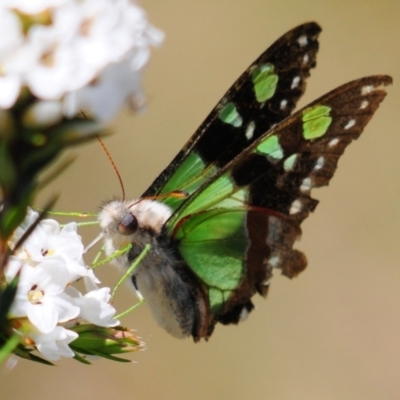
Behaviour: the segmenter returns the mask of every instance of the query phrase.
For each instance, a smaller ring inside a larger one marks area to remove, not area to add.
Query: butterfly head
[[[106,253],[109,255],[131,243],[141,247],[148,243],[150,236],[155,236],[160,234],[163,226],[171,214],[171,210],[165,205],[157,201],[144,199],[126,201],[112,200],[105,203],[101,208],[99,215],[99,219],[100,225],[104,233],[106,248]]]

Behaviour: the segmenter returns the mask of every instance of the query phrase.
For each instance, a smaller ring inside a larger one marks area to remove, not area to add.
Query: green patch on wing
[[[186,191],[190,195],[197,189],[211,176],[215,174],[217,168],[213,166],[206,168],[205,164],[201,157],[195,152],[191,152],[171,177],[162,190],[161,194],[172,192],[178,190]],[[178,199],[171,197],[162,199],[162,202],[175,209],[182,203],[182,199]]]
[[[327,106],[321,105],[317,105],[310,108],[305,109],[302,116],[303,126],[303,135],[305,139],[309,140],[318,138],[324,135],[328,129],[332,121],[332,117],[328,114],[330,114],[331,108]]]
[[[215,313],[219,312],[223,307],[226,302],[229,298],[233,291],[221,290],[217,288],[210,287],[208,293],[211,311]]]
[[[248,189],[249,188],[245,187],[241,189],[240,189],[233,193],[228,197],[224,199],[220,202],[214,205],[214,208],[227,208],[229,209],[241,207],[246,207],[248,196]]]
[[[257,146],[256,150],[260,153],[274,159],[279,160],[283,158],[283,150],[279,143],[279,139],[277,135],[271,135],[266,138],[266,139],[261,141],[261,143]]]
[[[224,292],[221,290],[217,288],[210,287],[208,293],[211,311],[214,313],[218,312],[221,308],[224,303]]]
[[[252,73],[251,77],[254,87],[255,95],[258,102],[262,103],[273,97],[275,93],[277,87],[278,81],[278,76],[274,72],[274,66],[271,64],[262,64],[254,69]]]
[[[235,290],[241,282],[245,273],[245,260],[248,241],[245,225],[246,210],[240,209],[227,210],[223,209],[214,209],[191,216],[181,225],[176,233],[176,238],[179,242],[179,250],[184,260],[195,274],[209,287],[215,289],[210,291],[210,301],[213,306],[218,308],[229,297],[229,293],[224,292]],[[217,289],[223,292],[219,297]]]
[[[232,102],[230,102],[223,107],[219,114],[219,119],[225,123],[229,124],[235,127],[239,127],[242,125],[243,121],[235,106]]]
[[[206,187],[190,201],[190,200],[184,204],[183,208],[173,215],[168,223],[168,227],[173,227],[177,222],[186,216],[194,214],[213,208],[218,204],[233,194],[237,190],[230,176],[226,175],[222,175]]]

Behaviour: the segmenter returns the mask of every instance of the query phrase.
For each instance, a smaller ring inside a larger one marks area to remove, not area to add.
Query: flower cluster
[[[69,117],[84,109],[97,119],[103,121],[111,119],[125,101],[129,101],[136,105],[143,101],[139,81],[138,72],[149,59],[149,46],[159,45],[164,35],[148,23],[144,11],[130,0],[3,0],[0,5],[0,108],[6,109],[12,107],[20,95],[22,87],[26,86],[33,95],[44,100],[62,100],[63,112]]]
[[[87,356],[95,355],[118,361],[127,361],[114,355],[142,349],[142,343],[129,329],[120,326],[111,303],[110,288],[98,288],[99,281],[83,261],[84,247],[74,222],[61,227],[56,221],[48,219],[39,221],[38,214],[31,210],[26,214],[27,207],[34,202],[42,172],[53,163],[66,148],[93,140],[103,133],[104,122],[110,121],[123,104],[128,103],[136,109],[144,103],[140,83],[140,71],[148,60],[150,47],[160,44],[163,38],[162,33],[150,25],[143,10],[132,0],[0,0],[0,193],[0,363],[11,353],[35,361],[51,363],[34,354],[37,350],[51,362],[63,357],[71,357],[88,364]],[[68,163],[63,163],[49,175],[47,182],[59,174]],[[46,211],[52,208],[54,199],[43,206]]]
[[[19,281],[16,296],[9,312],[9,318],[14,331],[19,335],[24,345],[33,346],[49,360],[54,361],[62,357],[74,357],[75,353],[68,344],[78,338],[78,333],[74,332],[74,327],[87,323],[102,327],[114,327],[120,323],[114,318],[115,310],[109,303],[110,297],[110,288],[98,288],[99,282],[92,270],[85,265],[82,257],[84,248],[75,223],[70,223],[61,228],[57,221],[51,219],[41,220],[29,236],[10,258],[5,270],[6,283],[10,283],[15,276],[19,273]],[[30,210],[24,222],[17,230],[11,240],[10,246],[11,250],[23,234],[38,217],[36,212]],[[84,281],[88,293],[83,294],[72,285],[80,279]]]

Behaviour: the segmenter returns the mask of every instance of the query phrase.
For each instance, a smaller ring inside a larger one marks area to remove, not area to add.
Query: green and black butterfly
[[[115,259],[116,264],[127,268],[148,243],[152,248],[133,273],[132,282],[148,303],[159,324],[175,337],[193,336],[195,341],[210,337],[217,322],[225,324],[238,323],[254,308],[250,298],[256,293],[266,296],[274,268],[291,278],[303,271],[307,265],[306,257],[292,246],[301,233],[300,224],[319,203],[311,197],[311,189],[328,184],[347,145],[358,137],[386,95],[383,87],[393,82],[389,76],[370,76],[350,82],[328,93],[304,108],[291,115],[296,103],[304,91],[311,68],[315,67],[320,27],[315,23],[306,23],[285,34],[260,56],[238,79],[175,158],[140,198],[132,201],[111,201],[102,206],[100,222],[104,231],[107,253],[111,254],[129,243],[133,245],[129,253]]]

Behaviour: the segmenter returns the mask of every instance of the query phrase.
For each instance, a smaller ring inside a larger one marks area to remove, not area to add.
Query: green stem
[[[94,267],[92,266],[96,264],[103,253],[104,251],[105,245],[103,245],[100,250],[95,257],[92,263],[91,269],[92,268]]]
[[[89,221],[85,222],[81,222],[77,223],[77,226],[79,227],[88,226],[92,226],[97,225],[100,223],[97,221]],[[66,226],[66,224],[60,224],[60,227],[62,227]]]
[[[133,311],[137,308],[143,303],[144,303],[145,299],[140,295],[140,299],[139,302],[134,305],[123,312],[114,317],[114,318],[119,320],[120,319],[126,315]],[[137,292],[138,296],[140,293],[141,292]]]
[[[89,217],[98,217],[98,215],[94,213],[71,212],[64,212],[50,211],[46,211],[46,214],[49,215],[59,216],[72,217],[86,218]],[[44,211],[40,209],[35,207],[34,210],[39,211],[37,212]]]
[[[115,258],[129,251],[132,246],[132,244],[128,244],[128,245],[121,249],[116,251],[111,255],[100,261],[92,263],[91,268],[93,268],[93,269],[103,264],[107,263],[111,261]]]
[[[117,290],[126,279],[130,277],[135,269],[148,253],[151,247],[150,244],[146,244],[143,250],[142,251],[136,258],[126,272],[122,277],[117,283],[114,288],[111,297],[111,302],[113,300]],[[139,292],[137,292],[141,302],[142,302],[143,298]]]

